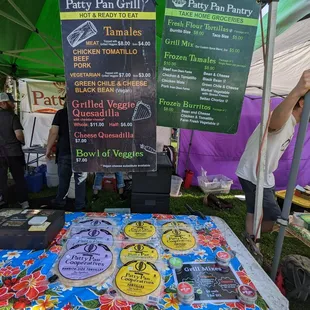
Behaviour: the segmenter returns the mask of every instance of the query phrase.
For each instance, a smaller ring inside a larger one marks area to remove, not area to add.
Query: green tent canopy
[[[0,76],[10,75],[19,78],[32,78],[46,80],[64,80],[63,53],[61,39],[61,31],[58,0],[0,0],[0,22],[1,26],[0,45]],[[286,30],[289,26],[297,21],[305,15],[305,10],[308,0],[282,0],[279,5],[278,26],[278,35]],[[159,55],[161,43],[161,37],[163,25],[165,5],[165,0],[156,0],[157,21],[157,37],[157,55]],[[261,40],[260,31],[258,31],[255,48],[261,47]],[[264,19],[265,31],[267,26],[267,15]]]

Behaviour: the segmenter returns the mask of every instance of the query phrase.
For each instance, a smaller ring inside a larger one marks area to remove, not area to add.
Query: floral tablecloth
[[[217,310],[264,310],[269,308],[260,295],[255,306],[245,306],[237,301],[225,303],[196,303],[191,306],[186,306],[179,303],[176,297],[176,286],[170,269],[167,267],[165,278],[165,289],[159,305],[144,305],[132,303],[114,298],[115,289],[107,283],[97,287],[67,288],[58,281],[51,283],[47,280],[53,276],[53,266],[62,249],[61,240],[74,219],[86,215],[82,213],[67,213],[65,226],[48,249],[37,251],[0,250],[0,310],[22,309],[43,310],[52,309],[75,310],[88,309],[111,310],[153,310],[157,309],[180,310],[198,309]],[[182,259],[186,262],[203,262],[214,261],[216,252],[222,250],[230,250],[221,232],[210,218],[203,220],[195,216],[180,216],[153,214],[148,215],[142,214],[121,215],[101,213],[87,213],[88,216],[112,217],[121,221],[148,219],[162,220],[185,219],[191,221],[196,229],[198,247],[190,254],[183,255]],[[230,263],[241,283],[255,287],[236,257]],[[172,255],[165,252],[163,259],[168,260]]]

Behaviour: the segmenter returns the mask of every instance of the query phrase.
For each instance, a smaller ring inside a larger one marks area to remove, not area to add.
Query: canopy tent
[[[61,33],[58,0],[0,0],[0,22],[1,26],[0,55],[0,76],[9,75],[20,78],[31,78],[49,80],[64,80],[63,55],[61,39]],[[309,10],[310,5],[307,0],[281,0],[279,6],[279,15],[277,32],[280,34],[291,25],[304,16],[304,12]],[[157,18],[156,20],[157,43],[158,56],[160,49],[165,7],[165,0],[157,0],[156,5]],[[259,30],[254,48],[259,48],[262,42]],[[265,29],[267,26],[267,17],[264,17]]]
[[[297,82],[301,74],[304,70],[309,68],[310,58],[310,32],[304,29],[310,29],[310,15],[296,23],[276,38],[274,63],[273,66],[272,96],[286,96]],[[252,62],[252,64],[248,80],[247,92],[248,94],[262,96],[262,89],[264,73],[264,61],[262,47],[254,52]],[[304,12],[310,12],[310,0],[308,6],[308,11]]]
[[[0,0],[0,17],[1,29],[0,52],[0,74],[8,74],[20,78],[30,77],[39,79],[52,80],[56,80],[63,79],[63,60],[58,1],[52,0]]]

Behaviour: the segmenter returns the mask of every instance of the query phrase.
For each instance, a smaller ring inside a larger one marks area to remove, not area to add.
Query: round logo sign
[[[225,261],[227,261],[231,259],[231,257],[229,253],[224,251],[219,251],[221,252],[217,252],[216,257],[217,255],[217,259]]]
[[[178,292],[180,292],[184,295],[192,295],[194,291],[192,285],[186,282],[182,282],[178,284],[177,288]]]
[[[128,261],[140,259],[147,260],[153,262],[157,261],[159,255],[156,249],[149,245],[145,244],[132,244],[125,247],[125,248],[121,250],[120,257],[122,263],[127,263]]]
[[[126,225],[124,229],[124,232],[127,237],[134,239],[148,239],[152,237],[155,234],[156,230],[155,226],[148,222],[144,221],[136,221],[138,222],[133,222]]]
[[[131,261],[121,267],[116,275],[115,279],[115,283],[118,289],[123,293],[129,296],[142,297],[150,294],[154,292],[159,286],[161,282],[161,276],[155,265],[149,262],[143,261]]]
[[[165,231],[162,235],[162,241],[163,245],[170,249],[177,251],[187,251],[195,247],[196,243],[196,241],[192,233],[186,230],[182,229],[172,229]]]

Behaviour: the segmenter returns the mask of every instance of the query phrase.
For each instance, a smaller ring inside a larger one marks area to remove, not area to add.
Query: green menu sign
[[[167,0],[159,70],[158,93],[158,125],[173,127],[234,134],[237,130],[252,56],[258,21],[259,5],[253,0],[240,0],[236,1],[220,0],[215,1],[205,0]]]

